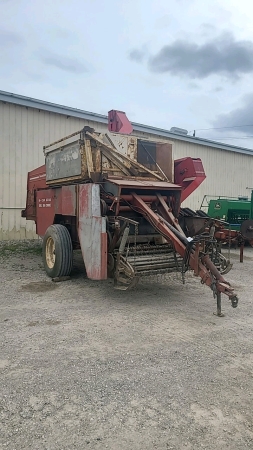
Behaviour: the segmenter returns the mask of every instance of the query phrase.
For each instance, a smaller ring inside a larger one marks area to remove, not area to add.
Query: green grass
[[[36,243],[37,244],[24,243],[23,241],[22,243],[18,242],[12,243],[6,242],[6,244],[2,242],[1,244],[0,242],[0,257],[9,256],[15,254],[23,254],[41,255],[42,253],[42,249],[40,245]]]

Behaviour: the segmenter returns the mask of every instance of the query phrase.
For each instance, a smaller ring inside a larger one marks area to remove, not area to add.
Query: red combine
[[[217,300],[217,314],[221,315],[221,292],[229,297],[233,307],[237,307],[238,299],[229,283],[223,278],[217,259],[212,262],[212,252],[207,251],[214,236],[207,234],[189,237],[181,227],[178,220],[181,203],[206,179],[201,160],[188,157],[173,162],[171,144],[161,140],[156,142],[131,135],[132,127],[123,112],[109,111],[109,133],[101,134],[87,127],[60,140],[44,147],[45,161],[44,165],[28,173],[26,209],[22,213],[22,217],[35,221],[37,234],[43,238],[43,260],[46,272],[52,279],[69,276],[72,269],[73,249],[81,249],[87,275],[91,280],[103,280],[113,276],[116,289],[127,289],[135,285],[140,277],[179,271],[183,274],[189,269],[193,270],[195,275],[201,277],[201,282],[210,287]]]

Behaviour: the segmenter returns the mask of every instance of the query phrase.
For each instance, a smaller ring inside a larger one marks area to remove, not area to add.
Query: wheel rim
[[[49,237],[46,242],[46,244],[45,253],[47,266],[51,269],[54,267],[55,263],[55,245],[54,241],[52,237]]]

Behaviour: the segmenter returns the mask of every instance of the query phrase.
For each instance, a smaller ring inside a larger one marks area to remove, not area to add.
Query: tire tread
[[[51,278],[66,276],[70,275],[72,269],[73,263],[73,250],[71,238],[70,234],[67,228],[63,225],[58,224],[54,224],[48,228],[44,237],[43,244],[43,260],[46,272]],[[45,251],[46,239],[50,236],[55,240],[56,254],[56,260],[55,265],[53,269],[49,269],[46,264]]]

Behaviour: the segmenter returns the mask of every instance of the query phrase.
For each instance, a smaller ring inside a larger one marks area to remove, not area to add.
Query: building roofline
[[[96,121],[100,123],[107,124],[109,118],[105,115],[99,114],[86,111],[79,109],[61,105],[16,94],[3,91],[0,91],[0,101],[37,109],[44,110],[50,112],[92,121]],[[233,145],[225,144],[212,140],[174,133],[164,129],[132,122],[132,124],[134,131],[157,135],[171,139],[178,140],[199,145],[203,145],[217,148],[222,150],[245,154],[253,156],[253,151],[247,148],[234,146]]]
[[[247,148],[234,146],[228,144],[224,144],[220,142],[202,138],[195,137],[187,135],[182,135],[175,133],[170,132],[170,131],[158,128],[140,124],[132,123],[135,132],[136,131],[150,133],[160,135],[158,136],[166,137],[170,139],[182,141],[199,145],[202,145],[227,151],[231,151],[233,152],[247,154],[253,156],[253,150]]]
[[[28,97],[11,93],[0,91],[0,101],[11,103],[22,106],[38,109],[69,116],[71,116],[88,120],[94,120],[103,123],[107,123],[108,120],[106,115],[102,115],[90,112],[85,111],[78,109],[57,104]]]

